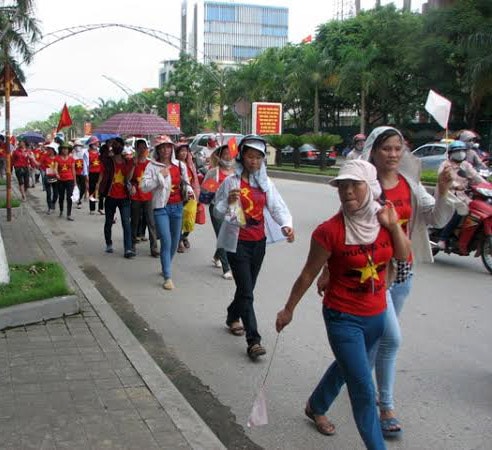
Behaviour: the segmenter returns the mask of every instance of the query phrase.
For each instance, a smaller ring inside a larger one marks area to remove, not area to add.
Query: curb
[[[291,180],[308,182],[312,182],[322,184],[328,184],[329,180],[334,177],[326,175],[319,175],[294,172],[267,169],[267,174],[273,178],[277,178]]]
[[[191,448],[197,450],[225,450],[226,448],[173,384],[122,321],[109,304],[77,265],[75,261],[65,250],[36,212],[27,202],[25,206],[41,233],[47,240],[59,260],[98,315],[124,353],[159,403],[169,416],[176,427]]]
[[[80,308],[78,303],[78,299],[76,295],[57,297],[7,307],[0,309],[0,331],[6,328],[30,324],[39,322],[46,320],[58,318],[68,315],[76,314],[80,312]]]

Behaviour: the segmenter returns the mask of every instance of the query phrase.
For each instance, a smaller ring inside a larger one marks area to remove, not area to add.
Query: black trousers
[[[142,216],[145,217],[146,222],[149,232],[150,250],[157,252],[157,239],[155,222],[151,200],[147,201],[139,201],[131,200],[131,221],[132,243],[134,248],[137,241],[137,236],[141,236],[140,232]]]
[[[67,201],[67,216],[71,216],[72,206],[72,201],[71,196],[72,196],[75,183],[74,180],[70,180],[66,181],[58,181],[58,185],[59,203],[60,212],[62,213],[64,209],[64,201],[66,195]]]
[[[253,304],[254,300],[254,290],[257,278],[261,268],[265,253],[266,243],[266,239],[259,241],[238,241],[236,253],[227,252],[227,256],[232,272],[236,286],[234,298],[232,302],[227,309],[227,325],[241,319],[246,332],[246,339],[249,346],[261,342],[261,336],[258,331],[257,322]]]
[[[86,176],[84,175],[76,175],[76,182],[79,189],[80,195],[78,203],[80,205],[82,202],[82,200],[86,190]]]
[[[58,199],[58,181],[57,181],[53,183],[48,183],[47,178],[45,175],[43,178],[44,186],[46,193],[46,197],[48,209],[55,209],[55,206]]]
[[[99,177],[99,173],[89,173],[89,196],[93,196],[95,192],[97,182]],[[95,211],[96,207],[96,202],[91,202],[90,200],[89,205],[90,211]]]

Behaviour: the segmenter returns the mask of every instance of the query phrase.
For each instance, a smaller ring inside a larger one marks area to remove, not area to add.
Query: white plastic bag
[[[77,203],[80,199],[80,193],[79,189],[77,185],[75,185],[73,190],[72,197],[71,195],[72,202]]]
[[[268,416],[267,412],[266,399],[264,391],[264,386],[262,386],[259,391],[256,398],[251,411],[247,424],[248,427],[267,425],[268,423]]]

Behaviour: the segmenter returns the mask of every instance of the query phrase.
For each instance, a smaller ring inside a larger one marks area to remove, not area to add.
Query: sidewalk
[[[220,449],[224,447],[153,361],[53,236],[49,230],[43,229],[41,219],[27,203],[13,210],[13,222],[6,222],[6,210],[0,211],[0,228],[10,263],[29,263],[36,260],[59,261],[68,273],[67,279],[78,295],[82,313],[73,316],[0,332],[0,396],[2,403],[0,410],[0,449],[179,449]]]

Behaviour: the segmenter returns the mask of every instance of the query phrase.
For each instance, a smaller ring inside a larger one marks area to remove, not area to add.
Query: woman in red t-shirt
[[[47,207],[48,205],[47,213],[48,215],[55,210],[56,203],[58,199],[58,182],[56,170],[57,155],[56,144],[50,144],[45,146],[46,151],[41,160],[41,169],[43,173],[43,182],[46,193]]]
[[[214,206],[214,199],[215,193],[226,178],[234,173],[235,167],[235,161],[231,154],[228,143],[217,148],[214,152],[211,159],[219,165],[208,170],[202,183],[200,195],[200,203],[209,204],[209,212],[211,221],[216,237],[218,237],[222,222],[214,216],[213,212]],[[222,277],[227,280],[232,280],[233,277],[227,257],[227,252],[222,248],[216,248],[212,261],[213,265],[218,268],[221,268],[223,272]],[[244,327],[236,325],[230,329],[232,333],[240,335],[244,334]]]
[[[75,164],[74,160],[70,154],[71,146],[67,143],[62,143],[59,147],[60,154],[56,158],[56,169],[58,181],[59,207],[59,216],[63,217],[65,195],[67,200],[67,220],[72,221],[75,219],[71,216],[72,208],[72,196],[74,188],[76,175],[75,174]]]
[[[186,171],[189,179],[190,184],[193,190],[195,199],[191,200],[190,202],[186,201],[185,202],[183,214],[189,213],[191,210],[192,216],[192,223],[183,223],[183,227],[181,236],[177,251],[178,253],[183,253],[190,248],[190,243],[188,237],[194,227],[196,216],[196,207],[200,192],[200,184],[188,142],[178,142],[175,147],[175,153],[176,159],[182,163],[186,167]]]
[[[389,202],[383,207],[376,201],[382,193],[373,164],[359,160],[350,160],[343,165],[338,175],[330,184],[337,187],[341,203],[341,211],[327,221],[318,226],[312,235],[310,251],[304,268],[294,284],[284,309],[278,313],[276,325],[278,333],[292,320],[294,309],[326,263],[330,272],[330,282],[324,293],[323,314],[331,347],[336,359],[328,369],[306,404],[305,414],[314,421],[319,432],[326,435],[334,434],[335,426],[324,416],[339,392],[339,387],[332,381],[342,372],[347,384],[354,416],[360,435],[368,449],[384,449],[385,446],[376,408],[376,398],[368,355],[383,333],[386,307],[386,269],[392,257],[405,261],[410,253],[410,243],[398,222],[398,216],[393,205]]]
[[[29,186],[29,171],[30,163],[34,161],[34,157],[27,147],[25,141],[20,141],[18,147],[12,154],[12,166],[14,167],[16,176],[17,177],[21,194],[22,200],[26,200],[26,193]]]
[[[89,160],[89,187],[88,191],[89,195],[89,203],[90,215],[94,214],[96,207],[97,200],[96,197],[96,188],[99,177],[101,170],[101,161],[100,163],[98,144],[99,146],[99,140],[95,135],[89,139],[88,144],[89,148],[88,152]],[[100,213],[102,213],[102,206],[100,209]]]

